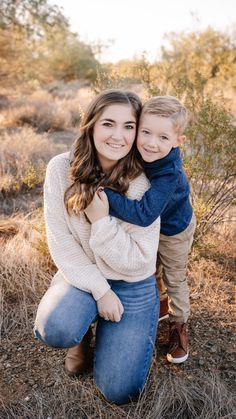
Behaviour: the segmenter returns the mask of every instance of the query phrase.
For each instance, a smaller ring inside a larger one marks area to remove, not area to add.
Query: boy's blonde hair
[[[150,99],[143,105],[141,117],[145,114],[150,114],[159,116],[169,118],[171,119],[173,123],[175,128],[179,135],[182,135],[186,127],[187,123],[187,109],[183,105],[176,97],[172,96],[155,96]]]

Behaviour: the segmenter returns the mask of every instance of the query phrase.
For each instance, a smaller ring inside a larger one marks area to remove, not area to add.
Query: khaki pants
[[[183,232],[173,236],[160,235],[160,239],[157,257],[157,268],[156,275],[159,294],[161,300],[168,294],[169,314],[170,321],[185,322],[187,321],[190,313],[189,292],[186,276],[188,257],[193,241],[193,237],[196,226],[196,216],[193,214],[190,224]]]

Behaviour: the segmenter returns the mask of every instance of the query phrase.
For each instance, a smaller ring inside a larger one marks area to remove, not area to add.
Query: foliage
[[[30,126],[38,132],[46,132],[61,131],[78,127],[80,119],[80,111],[78,99],[55,99],[51,94],[46,91],[38,91],[30,97],[23,97],[19,100],[13,101],[10,102],[8,107],[2,110],[1,117],[1,128],[17,128],[26,126]]]
[[[18,195],[20,192],[34,189],[38,186],[42,185],[45,175],[46,164],[50,158],[59,153],[65,151],[65,147],[60,144],[56,144],[49,141],[46,134],[37,134],[31,127],[25,127],[13,132],[6,132],[0,135],[0,197],[1,199],[11,195]]]
[[[98,63],[90,46],[80,41],[77,35],[71,32],[67,20],[56,6],[50,6],[46,0],[22,1],[4,0],[0,20],[0,83],[6,85],[14,85],[26,83],[33,87],[37,87],[43,83],[47,83],[57,79],[72,80],[70,79],[82,78],[90,80],[95,78]]]
[[[41,70],[43,64],[44,71],[46,71],[46,74],[50,74],[52,80],[59,79],[63,79],[66,81],[84,78],[90,80],[94,80],[96,76],[96,71],[98,64],[90,46],[80,41],[76,34],[72,33],[68,28],[53,27],[48,29],[43,38],[36,43],[36,50],[38,51],[38,55],[35,60],[38,62],[38,66]],[[40,79],[40,73],[36,76]]]
[[[186,132],[188,140],[183,150],[184,165],[191,184],[193,205],[198,219],[197,237],[199,238],[210,230],[214,224],[220,223],[224,220],[226,212],[233,203],[236,187],[235,179],[236,171],[236,126],[232,115],[222,96],[218,94],[213,96],[209,87],[212,78],[229,77],[232,82],[234,63],[233,57],[234,46],[225,35],[221,35],[210,29],[202,34],[193,34],[182,36],[172,35],[172,50],[163,50],[163,61],[155,64],[148,63],[144,55],[136,64],[136,81],[141,80],[144,90],[145,99],[155,95],[173,95],[178,97],[187,107],[189,114],[189,124]],[[98,91],[107,86],[123,87],[125,79],[124,74],[119,75],[113,67],[110,79],[108,74],[98,76],[96,87]],[[218,65],[218,69],[213,76],[214,65]]]
[[[169,43],[170,47],[162,47],[162,61],[174,65],[176,73],[180,74],[184,77],[187,76],[192,81],[195,79],[195,71],[199,71],[208,80],[212,78],[217,78],[226,79],[235,76],[235,68],[236,64],[235,60],[236,48],[236,41],[233,37],[215,30],[210,27],[206,30],[201,32],[192,32],[188,34],[182,33],[171,33],[165,36]]]
[[[45,162],[43,160],[39,160],[36,165],[31,162],[27,162],[25,168],[24,166],[24,171],[21,177],[21,181],[23,186],[30,190],[34,189],[34,188],[43,184],[45,176],[46,166]]]
[[[185,146],[184,157],[185,167],[191,183],[193,203],[199,221],[198,232],[199,237],[211,229],[212,225],[223,221],[225,217],[226,212],[232,204],[235,195],[236,187],[235,179],[236,173],[236,128],[233,122],[232,116],[222,104],[214,103],[210,97],[202,97],[200,103],[192,103],[193,109],[189,105],[190,113],[190,122],[187,131],[187,135],[189,139],[189,145]],[[187,107],[190,100],[186,100]]]
[[[57,6],[53,5],[49,5],[47,0],[1,0],[0,23],[0,29],[17,28],[22,30],[27,31],[28,35],[39,35],[43,27],[48,26],[56,26],[54,25],[64,26],[68,27],[68,21]]]
[[[165,36],[168,46],[161,47],[161,57],[158,61],[151,63],[147,60],[145,54],[132,60],[123,60],[112,66],[112,71],[117,73],[122,78],[131,79],[135,82],[142,82],[146,87],[150,94],[168,93],[169,89],[173,87],[173,77],[177,85],[185,83],[186,78],[190,82],[195,83],[197,73],[205,84],[205,90],[209,95],[213,94],[214,97],[220,94],[229,92],[232,97],[232,89],[236,89],[236,44],[235,33],[228,35],[224,33],[213,29],[210,27],[206,30],[187,33],[170,33]]]
[[[103,90],[113,88],[124,88],[127,84],[127,77],[123,76],[121,76],[119,72],[114,68],[105,67],[102,69],[98,69],[97,72],[96,79],[93,84],[92,89],[93,87],[93,92],[96,94],[100,93]]]

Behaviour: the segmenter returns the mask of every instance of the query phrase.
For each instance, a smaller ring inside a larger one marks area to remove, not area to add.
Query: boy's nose
[[[150,137],[148,141],[147,145],[152,148],[156,148],[158,147],[158,143],[157,141],[154,137]]]

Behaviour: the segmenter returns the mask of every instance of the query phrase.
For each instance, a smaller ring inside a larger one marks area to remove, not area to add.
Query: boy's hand
[[[105,193],[102,189],[98,189],[98,190],[94,195],[93,199],[91,202],[84,211],[91,223],[94,223],[100,219],[108,215],[109,213],[109,202],[107,197]]]
[[[106,294],[97,301],[97,306],[99,315],[106,320],[108,320],[118,322],[121,320],[124,309],[122,304],[120,300],[116,294],[115,294],[111,289],[106,292]]]

